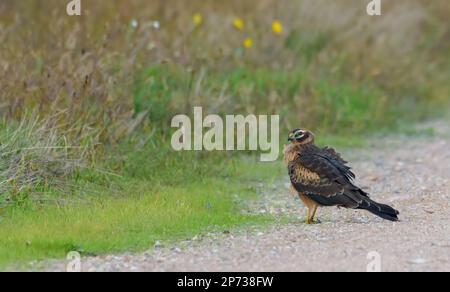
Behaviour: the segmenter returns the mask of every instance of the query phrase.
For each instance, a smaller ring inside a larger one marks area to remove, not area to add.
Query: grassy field
[[[263,163],[254,155],[211,153],[174,153],[167,146],[157,145],[136,149],[134,142],[122,144],[106,152],[116,154],[103,164],[103,168],[95,167],[79,168],[76,163],[74,173],[65,177],[40,177],[41,182],[32,180],[33,176],[24,169],[22,175],[31,181],[16,182],[24,189],[15,193],[18,186],[10,185],[3,186],[5,203],[0,211],[0,268],[40,259],[63,258],[69,251],[78,251],[84,255],[96,255],[108,253],[130,251],[142,251],[152,247],[156,241],[164,242],[189,238],[205,232],[218,232],[246,225],[264,225],[279,220],[263,215],[247,215],[245,201],[257,199],[256,192],[262,190],[261,185],[270,185],[285,174],[283,162]],[[345,138],[329,135],[324,139],[320,139],[320,143],[344,146],[360,146],[364,144],[362,138]],[[56,164],[56,168],[61,169],[61,164]],[[33,149],[33,154],[39,157]]]
[[[267,223],[271,218],[242,215],[243,201],[255,199],[255,184],[276,180],[284,174],[282,163],[264,164],[248,153],[174,152],[170,146],[172,116],[181,113],[191,115],[193,106],[202,106],[206,114],[276,114],[281,116],[281,142],[289,130],[299,127],[310,128],[319,136],[320,143],[342,147],[363,145],[366,136],[402,128],[406,125],[445,113],[450,105],[449,80],[450,48],[448,19],[450,8],[446,1],[399,0],[385,5],[385,16],[378,18],[367,17],[364,5],[355,5],[351,0],[329,1],[322,0],[286,1],[187,1],[91,1],[84,3],[84,16],[72,18],[65,16],[65,4],[55,0],[5,0],[0,3],[0,191],[0,265],[4,266],[22,260],[62,257],[71,250],[94,254],[150,248],[157,240],[181,239],[215,227],[219,230],[245,224]]]
[[[152,247],[158,241],[163,242],[179,239],[187,239],[204,232],[220,232],[238,226],[249,224],[264,224],[272,221],[269,217],[249,215],[244,215],[237,201],[255,199],[255,182],[269,181],[280,174],[278,165],[273,165],[268,168],[253,167],[243,173],[244,166],[240,161],[237,165],[229,165],[230,177],[207,178],[201,181],[195,176],[190,177],[191,182],[187,181],[180,182],[177,186],[156,186],[151,182],[134,179],[120,186],[127,195],[113,197],[105,191],[95,196],[84,197],[81,201],[67,205],[62,204],[8,208],[2,215],[0,234],[0,266],[22,261],[51,258],[64,258],[69,251],[78,251],[83,255],[92,255],[128,251],[141,251]],[[267,173],[260,173],[264,168]],[[249,160],[246,165],[252,164]]]

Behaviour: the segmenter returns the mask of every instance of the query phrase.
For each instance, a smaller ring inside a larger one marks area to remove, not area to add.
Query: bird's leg
[[[307,224],[311,224],[316,223],[314,220],[314,218],[316,214],[318,207],[319,206],[315,204],[313,205],[309,205],[308,207],[307,218],[306,222]],[[317,223],[319,223],[318,221]]]
[[[313,208],[313,211],[311,219],[313,223],[317,223],[319,224],[322,222],[317,218],[315,221],[314,218],[315,217],[319,206],[317,205],[316,204]]]
[[[302,201],[307,208],[306,224],[311,224],[315,223],[314,220],[317,210],[319,206],[318,204],[310,199],[302,193],[299,193],[299,196]]]
[[[313,224],[312,223],[310,220],[311,209],[308,207],[307,210],[306,222],[305,223],[309,225],[309,224]]]

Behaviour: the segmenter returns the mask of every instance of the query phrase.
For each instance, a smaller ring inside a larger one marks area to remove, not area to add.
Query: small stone
[[[427,261],[423,258],[418,258],[410,260],[409,259],[408,263],[419,265],[427,263],[425,262]]]

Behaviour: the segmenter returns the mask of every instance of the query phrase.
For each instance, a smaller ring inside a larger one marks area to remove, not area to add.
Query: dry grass
[[[364,3],[347,0],[336,1],[320,0],[209,1],[153,0],[83,1],[83,16],[70,18],[65,13],[65,2],[57,0],[2,0],[0,6],[0,113],[6,124],[27,119],[25,112],[38,112],[41,120],[35,122],[42,126],[52,119],[52,128],[29,126],[23,136],[36,157],[29,160],[23,169],[13,163],[30,155],[26,152],[2,162],[6,181],[21,175],[25,188],[38,177],[49,175],[30,172],[30,164],[39,160],[45,165],[54,164],[47,161],[62,159],[60,172],[64,176],[72,167],[64,155],[68,146],[96,145],[86,157],[89,163],[103,160],[107,155],[104,145],[114,145],[137,132],[145,133],[140,140],[144,146],[150,138],[167,141],[169,121],[173,113],[190,112],[193,105],[203,105],[210,112],[241,112],[274,113],[282,115],[284,128],[300,125],[336,133],[360,133],[381,126],[391,126],[400,118],[413,118],[426,115],[429,105],[441,105],[449,100],[448,72],[450,44],[448,19],[450,8],[446,0],[405,0],[385,3],[383,17],[371,18],[366,15]],[[270,30],[274,19],[283,22],[283,35],[277,35]],[[2,149],[14,149],[16,143],[9,135],[2,143]],[[241,31],[231,25],[237,16],[245,22]],[[254,46],[248,50],[242,46],[245,38],[253,38]],[[202,24],[196,25],[192,18],[198,12],[202,17]]]
[[[15,203],[1,211],[3,232],[0,265],[18,260],[61,256],[72,249],[98,253],[149,247],[153,240],[193,235],[213,224],[227,227],[260,220],[239,215],[234,194],[255,194],[252,183],[261,180],[264,185],[281,174],[281,168],[240,159],[229,159],[232,153],[174,153],[170,147],[170,118],[177,113],[191,113],[193,105],[203,106],[209,113],[280,114],[284,130],[300,126],[313,129],[328,142],[330,132],[347,143],[370,131],[393,127],[400,120],[411,121],[434,114],[435,107],[448,108],[449,101],[450,7],[447,0],[406,0],[384,1],[384,16],[373,18],[366,16],[363,0],[250,0],[246,1],[152,0],[83,0],[83,17],[68,17],[65,13],[66,0],[0,0],[0,204]],[[33,204],[80,194],[80,187],[93,186],[81,203],[62,206]],[[271,29],[275,19],[283,23],[283,34],[277,35]],[[232,25],[236,16],[245,21],[242,31]],[[201,25],[193,23],[194,14],[202,15]],[[118,173],[121,177],[105,175],[97,169]],[[254,46],[245,49],[243,43],[249,37]]]
[[[76,144],[69,144],[67,137],[70,132],[61,121],[59,116],[52,116],[42,119],[36,116],[25,118],[16,126],[2,124],[0,128],[0,136],[2,143],[0,147],[0,199],[0,206],[12,203],[20,203],[29,199],[44,201],[51,198],[45,194],[52,192],[58,192],[65,195],[70,189],[68,178],[81,168],[86,167],[89,155],[93,147],[87,140]],[[59,127],[64,127],[65,135],[60,132]]]
[[[293,68],[300,68],[315,80],[329,74],[338,80],[344,77],[353,82],[374,82],[396,98],[405,98],[397,95],[420,83],[430,91],[427,99],[447,97],[442,86],[448,76],[439,73],[448,68],[449,28],[447,20],[450,10],[445,0],[427,1],[397,1],[385,4],[385,16],[378,18],[366,17],[364,3],[355,5],[354,1],[343,0],[330,2],[326,0],[312,1],[188,1],[84,1],[84,17],[71,19],[65,15],[65,4],[55,0],[35,1],[31,0],[17,1],[8,0],[1,3],[0,39],[3,45],[0,49],[1,112],[8,117],[16,117],[22,113],[24,108],[37,107],[41,113],[62,109],[67,110],[67,120],[86,115],[86,124],[92,123],[110,134],[111,123],[130,116],[125,114],[133,110],[133,79],[140,70],[156,64],[167,63],[178,64],[200,79],[201,69],[218,70],[233,69],[240,66],[269,68],[289,71]],[[274,19],[280,19],[285,27],[283,36],[272,35],[270,28]],[[245,26],[243,31],[237,31],[231,24],[235,17],[243,18]],[[254,38],[255,46],[250,50],[242,50],[242,41],[248,37]],[[198,28],[191,19],[195,12],[202,13],[203,23]],[[308,89],[303,87],[298,93],[300,99],[307,99]],[[153,21],[160,21],[160,29],[153,28]],[[134,19],[139,24],[135,30],[130,24]],[[176,110],[186,110],[172,103]]]

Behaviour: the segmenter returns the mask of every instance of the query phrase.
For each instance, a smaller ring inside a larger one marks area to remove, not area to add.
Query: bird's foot
[[[312,219],[307,219],[306,222],[307,225],[312,225],[319,224],[323,223],[318,219],[314,219],[316,220]]]

